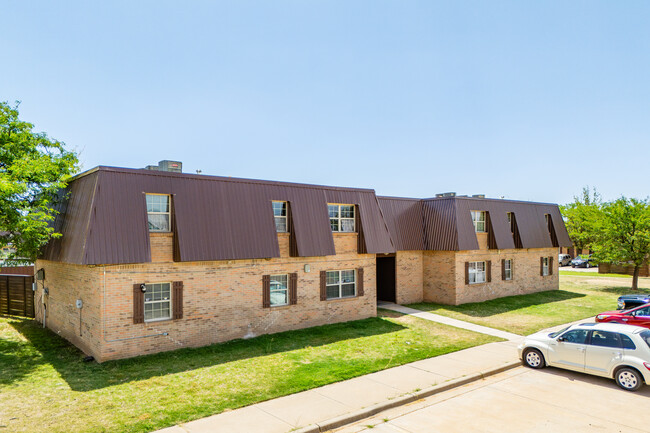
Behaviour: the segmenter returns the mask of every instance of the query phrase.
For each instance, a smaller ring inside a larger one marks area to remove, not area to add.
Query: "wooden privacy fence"
[[[33,276],[17,275],[6,275],[0,275],[0,314],[5,314],[22,316],[27,317],[34,317],[34,298],[32,288]]]
[[[598,273],[613,273],[633,275],[634,271],[634,266],[627,264],[621,264],[599,263]],[[640,277],[646,277],[650,276],[650,266],[646,263],[640,267],[639,274]]]

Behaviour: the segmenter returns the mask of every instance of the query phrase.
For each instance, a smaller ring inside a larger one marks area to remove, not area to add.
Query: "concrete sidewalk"
[[[248,433],[253,432],[276,433],[310,433],[325,432],[367,418],[391,408],[411,403],[441,392],[474,382],[520,365],[516,348],[525,337],[393,304],[380,304],[379,307],[462,328],[507,339],[507,341],[491,343],[419,361],[260,403],[161,430],[156,433]],[[551,327],[544,331],[557,330],[569,324]],[[570,323],[593,322],[593,317]]]
[[[491,328],[439,315],[407,307],[402,305],[379,301],[378,307],[409,315],[436,322],[480,333],[494,336],[508,340],[518,341],[522,339],[522,336],[504,331]]]
[[[510,341],[491,343],[436,357],[422,360],[401,366],[256,404],[161,430],[158,433],[248,433],[252,432],[283,433],[292,431],[313,432],[326,431],[372,415],[388,408],[411,402],[443,390],[458,386],[519,365],[516,351],[517,341]]]

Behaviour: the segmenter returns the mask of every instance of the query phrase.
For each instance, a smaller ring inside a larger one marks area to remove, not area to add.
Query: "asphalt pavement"
[[[428,433],[437,432],[452,433],[456,432],[503,433],[540,432],[547,433],[620,432],[638,433],[650,431],[650,422],[646,415],[650,410],[650,385],[634,393],[620,389],[613,380],[554,368],[535,370],[523,367],[517,368],[441,393],[411,404],[391,409],[333,431],[337,433]]]

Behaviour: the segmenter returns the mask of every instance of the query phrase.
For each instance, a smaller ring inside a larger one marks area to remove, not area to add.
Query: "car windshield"
[[[566,327],[558,331],[548,334],[548,337],[553,338],[557,337],[558,336],[564,332],[568,329],[569,329],[569,326]]]
[[[650,330],[647,330],[643,331],[639,334],[645,343],[650,347]]]

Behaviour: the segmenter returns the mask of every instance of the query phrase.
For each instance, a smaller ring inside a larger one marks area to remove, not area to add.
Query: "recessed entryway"
[[[376,261],[377,289],[377,300],[379,301],[396,302],[396,261],[395,256],[386,256],[384,257],[377,257]]]

